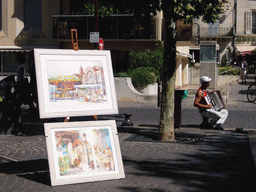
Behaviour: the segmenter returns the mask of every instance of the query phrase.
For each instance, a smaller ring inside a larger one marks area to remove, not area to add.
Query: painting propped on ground
[[[55,123],[45,123],[45,131],[47,138],[47,147],[50,170],[51,180],[52,185],[59,185],[103,180],[124,178],[124,173],[118,137],[117,134],[116,125],[115,121],[97,121],[77,122]]]

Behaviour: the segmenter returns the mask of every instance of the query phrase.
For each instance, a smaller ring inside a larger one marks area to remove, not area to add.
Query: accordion
[[[206,101],[207,104],[211,104],[214,110],[218,111],[224,108],[225,106],[224,101],[223,103],[223,99],[219,90],[211,92],[205,97],[204,97]]]

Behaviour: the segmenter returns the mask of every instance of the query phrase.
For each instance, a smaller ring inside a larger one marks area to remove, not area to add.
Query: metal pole
[[[96,0],[94,0],[95,8],[95,32],[98,32],[98,1]],[[94,43],[94,49],[97,49],[97,43]]]
[[[95,8],[95,32],[98,32],[98,1],[96,0],[94,0]]]
[[[157,82],[158,86],[157,93],[157,99],[158,103],[157,106],[160,107],[161,105],[161,88],[160,81],[158,78]]]

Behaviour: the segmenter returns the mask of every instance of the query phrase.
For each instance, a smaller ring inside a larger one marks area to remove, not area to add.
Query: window
[[[209,23],[208,26],[208,35],[211,36],[218,36],[219,32],[219,21],[218,20],[214,23]]]
[[[256,34],[256,11],[248,10],[247,10],[245,14],[245,33],[248,34]]]
[[[28,30],[42,30],[42,0],[24,0],[24,21],[25,29]]]
[[[256,12],[252,12],[252,33],[255,34],[256,34]]]
[[[245,33],[247,34],[251,34],[252,32],[252,12],[253,11],[249,10],[245,12]]]

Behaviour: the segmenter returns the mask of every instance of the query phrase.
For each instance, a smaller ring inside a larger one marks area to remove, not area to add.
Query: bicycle
[[[254,102],[256,99],[256,83],[254,83],[250,85],[247,90],[247,98],[249,102]]]

